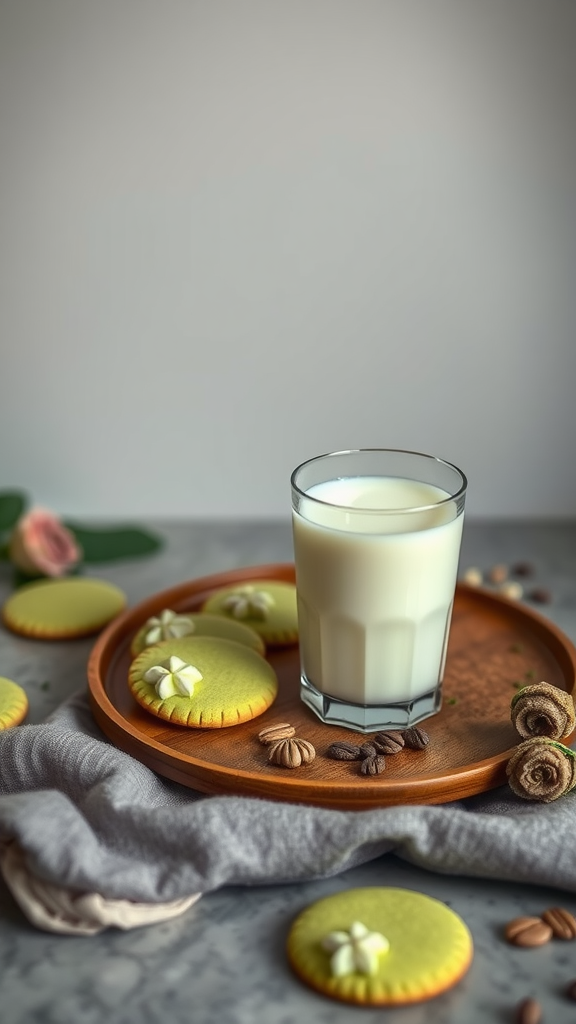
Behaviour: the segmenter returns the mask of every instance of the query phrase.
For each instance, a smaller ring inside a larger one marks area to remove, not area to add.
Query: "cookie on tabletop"
[[[29,704],[26,693],[22,687],[8,678],[0,677],[0,731],[8,729],[21,723],[27,714]]]
[[[195,728],[226,728],[256,718],[270,707],[278,692],[277,676],[271,665],[258,653],[247,645],[219,637],[193,635],[173,640],[166,640],[145,649],[134,660],[129,668],[128,684],[134,698],[146,711],[173,724]]]
[[[158,615],[152,616],[143,624],[133,638],[131,645],[131,652],[134,658],[147,647],[168,639],[177,639],[187,636],[214,636],[232,640],[247,645],[264,657],[265,651],[265,644],[261,636],[253,629],[236,620],[225,618],[221,616],[202,613],[177,613],[170,609],[163,609]]]
[[[332,998],[357,1005],[400,1006],[433,998],[456,984],[469,968],[473,957],[473,944],[469,930],[460,917],[442,902],[415,891],[389,887],[368,887],[343,891],[315,902],[301,912],[290,927],[287,943],[287,955],[292,968],[300,979],[318,991]]]
[[[99,631],[122,611],[126,604],[126,595],[116,586],[100,578],[71,577],[62,579],[44,579],[26,584],[14,592],[5,603],[2,610],[2,617],[5,625],[14,632],[24,636],[47,640],[69,639],[89,635]]]
[[[298,628],[296,588],[292,583],[264,579],[231,585],[215,591],[203,604],[202,611],[223,616],[231,620],[241,621],[259,633],[268,646],[282,646],[294,644],[298,639]]]

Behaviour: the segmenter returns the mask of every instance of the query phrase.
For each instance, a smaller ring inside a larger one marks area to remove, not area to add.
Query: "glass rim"
[[[411,450],[378,448],[363,448],[330,452],[313,457],[299,464],[293,471],[290,478],[292,488],[303,498],[329,508],[338,508],[352,513],[369,514],[377,516],[388,515],[397,515],[430,511],[439,508],[451,502],[457,502],[466,493],[468,481],[464,473],[454,464],[435,456]],[[387,453],[412,456],[442,465],[455,472],[461,477],[461,485],[458,490],[439,501],[431,504],[390,509],[384,509],[364,508],[360,506],[351,506],[334,502],[325,501],[312,495],[300,488],[296,482],[296,475],[304,468],[318,462],[335,457],[354,455],[365,453]]]

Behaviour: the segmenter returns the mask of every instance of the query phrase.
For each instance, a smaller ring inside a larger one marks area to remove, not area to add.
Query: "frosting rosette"
[[[530,738],[519,744],[509,761],[506,769],[509,784],[514,793],[524,799],[545,802],[552,802],[571,790],[576,785],[576,753],[562,744],[547,737],[538,736]]]
[[[192,634],[195,630],[195,626],[189,616],[178,614],[170,609],[163,609],[158,616],[151,616],[145,624],[144,646],[151,646],[163,640],[179,638]]]
[[[222,606],[223,610],[236,619],[244,619],[250,617],[258,619],[266,619],[270,607],[275,603],[273,598],[267,591],[257,590],[253,585],[246,585],[234,591],[224,600]]]
[[[511,718],[514,726],[521,737],[526,738],[537,736],[542,736],[557,740],[572,733],[575,723],[575,713],[573,697],[568,693],[544,681],[524,687],[513,698],[511,704]]]
[[[340,930],[331,932],[321,941],[322,948],[331,954],[330,967],[333,976],[340,977],[357,972],[369,975],[375,975],[377,971],[379,956],[389,950],[389,940],[379,932],[369,930],[362,922],[355,921],[351,924],[349,932]]]
[[[186,663],[177,656],[170,656],[165,664],[151,666],[144,674],[144,680],[154,686],[157,694],[162,699],[178,696],[186,696],[190,697],[193,695],[195,683],[201,681],[203,677],[199,670],[194,666]]]

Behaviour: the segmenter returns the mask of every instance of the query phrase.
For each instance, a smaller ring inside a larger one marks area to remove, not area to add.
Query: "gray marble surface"
[[[535,950],[520,950],[502,941],[502,926],[517,915],[541,912],[548,905],[562,905],[576,914],[576,895],[551,889],[429,873],[388,855],[332,879],[305,884],[248,888],[228,888],[206,895],[181,918],[124,933],[111,929],[93,938],[60,937],[38,931],[27,921],[0,880],[0,1021],[4,1024],[159,1024],[164,1022],[204,1024],[293,1024],[311,1021],[338,1024],[356,1019],[371,1023],[385,1019],[411,1024],[474,1024],[513,1021],[516,1002],[530,994],[540,999],[546,1020],[561,1024],[576,1021],[576,1004],[565,997],[566,984],[576,978],[576,943],[554,942]],[[432,1001],[399,1010],[359,1009],[330,1001],[305,988],[290,972],[284,954],[285,937],[291,921],[301,908],[322,896],[353,886],[396,885],[421,891],[446,902],[465,919],[474,937],[475,955],[471,969],[457,987]],[[151,558],[91,568],[90,573],[114,581],[126,591],[130,604],[183,580],[236,567],[292,560],[290,522],[224,522],[152,523],[167,541],[162,553]],[[576,642],[576,523],[466,522],[460,568],[476,565],[485,570],[497,562],[531,561],[536,573],[530,584],[550,588],[553,603],[538,608]],[[70,693],[85,685],[85,669],[92,639],[50,644],[18,638],[0,628],[0,674],[14,679],[26,688],[30,702],[29,722],[40,722]],[[6,567],[0,567],[0,601],[10,594],[11,583]]]

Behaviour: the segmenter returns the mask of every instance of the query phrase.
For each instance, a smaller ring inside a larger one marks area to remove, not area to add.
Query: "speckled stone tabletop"
[[[542,1003],[544,1022],[576,1022],[576,1004],[565,996],[567,984],[576,979],[576,942],[553,942],[532,951],[509,946],[502,938],[502,927],[515,916],[540,913],[547,906],[562,905],[576,915],[576,894],[551,889],[430,873],[388,855],[326,881],[252,888],[225,888],[207,895],[178,919],[125,932],[110,929],[92,938],[61,937],[38,931],[27,921],[0,879],[0,1023],[7,1024],[289,1024],[395,1021],[404,1024],[477,1024],[513,1022],[518,1001],[529,995]],[[468,974],[455,988],[431,1001],[398,1010],[362,1009],[333,1002],[307,989],[292,975],[283,952],[289,925],[299,910],[320,897],[351,887],[383,884],[409,888],[440,898],[462,916],[472,932],[476,954]],[[166,539],[163,551],[153,557],[90,568],[90,574],[113,581],[125,590],[130,604],[184,580],[237,567],[292,561],[290,522],[202,522],[148,523]],[[549,589],[552,601],[538,608],[576,642],[576,523],[466,522],[460,569],[474,565],[486,570],[496,563],[531,562],[535,570],[529,585]],[[30,700],[29,722],[41,722],[67,695],[85,686],[87,659],[93,639],[49,644],[13,636],[0,626],[0,673],[24,685]],[[0,566],[0,601],[12,591],[8,567]]]

